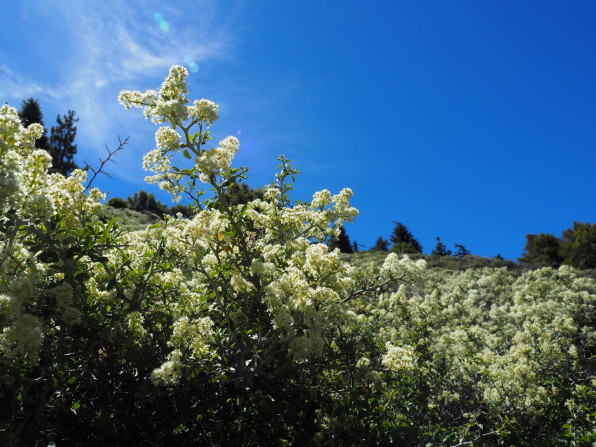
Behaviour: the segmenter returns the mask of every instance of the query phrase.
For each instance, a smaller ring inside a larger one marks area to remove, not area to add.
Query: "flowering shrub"
[[[209,129],[218,119],[217,105],[208,100],[189,101],[183,67],[173,67],[159,90],[122,92],[119,99],[126,108],[139,107],[158,127],[155,146],[143,159],[148,181],[193,204],[192,218],[170,217],[141,231],[125,232],[114,219],[105,222],[97,212],[103,194],[87,185],[84,171],[75,171],[68,179],[59,174],[48,175],[49,155],[33,147],[40,126],[22,127],[14,108],[0,108],[0,395],[1,436],[11,445],[47,445],[52,442],[116,444],[120,442],[202,445],[494,445],[560,441],[579,446],[593,441],[594,376],[593,372],[595,284],[567,268],[529,272],[518,278],[504,270],[473,271],[441,278],[434,272],[425,273],[425,263],[390,253],[380,266],[347,264],[326,243],[359,214],[350,203],[351,190],[315,192],[311,202],[292,202],[290,194],[297,172],[283,156],[275,178],[261,198],[239,206],[227,202],[229,188],[246,178],[248,169],[231,167],[241,142],[230,136],[209,149]],[[172,165],[177,152],[187,159],[187,167]],[[537,430],[541,436],[532,438],[529,430]],[[214,193],[203,199],[207,187]]]
[[[425,379],[429,387],[428,398],[429,414],[443,420],[441,424],[460,421],[463,432],[480,445],[498,445],[498,438],[511,444],[536,445],[590,445],[596,439],[594,406],[596,395],[596,372],[593,365],[596,319],[596,281],[580,277],[569,267],[564,266],[556,270],[549,268],[526,272],[518,277],[505,269],[471,269],[461,273],[431,272],[424,291],[402,299],[399,316],[401,327],[380,329],[393,339],[412,344],[420,355],[416,373]],[[444,433],[438,432],[433,438],[436,443]],[[446,414],[451,420],[444,421]]]

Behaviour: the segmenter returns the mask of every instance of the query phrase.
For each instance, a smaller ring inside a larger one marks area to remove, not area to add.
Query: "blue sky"
[[[143,188],[169,203],[168,197],[144,184],[141,155],[153,148],[155,127],[138,110],[124,111],[117,101],[119,90],[158,88],[172,64],[184,64],[192,71],[188,80],[191,98],[208,98],[220,103],[220,119],[213,128],[215,138],[237,135],[242,145],[235,164],[250,167],[248,183],[255,188],[272,180],[278,154],[286,154],[301,171],[294,198],[308,200],[312,193],[325,187],[335,193],[345,186],[352,188],[360,217],[346,227],[349,237],[365,247],[373,245],[379,235],[388,239],[396,220],[404,223],[430,254],[438,236],[451,248],[457,242],[476,254],[514,259],[521,255],[527,233],[551,233],[558,236],[575,221],[596,222],[596,3],[592,1],[376,1],[366,2],[320,0],[182,1],[166,3],[150,0],[136,1],[6,0],[0,4],[0,100],[19,107],[22,100],[32,96],[40,101],[48,130],[57,116],[72,108],[78,114],[78,163],[93,163],[105,154],[105,144],[114,149],[120,135],[131,143],[108,169],[114,179],[104,177],[96,186],[123,198]]]

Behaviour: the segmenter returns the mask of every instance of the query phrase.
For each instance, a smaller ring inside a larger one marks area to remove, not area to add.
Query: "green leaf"
[[[108,223],[107,225],[107,229],[110,230],[115,225],[117,221],[116,222],[116,218],[112,218]]]
[[[77,411],[80,407],[80,404],[77,402],[73,402],[73,404],[71,406],[71,410],[74,414],[78,414],[77,413],[76,409]]]
[[[63,245],[67,246],[70,245],[74,245],[76,242],[77,241],[75,237],[71,235],[66,237],[65,237],[63,241]]]
[[[183,155],[188,159],[191,159],[192,157],[189,152],[187,148],[186,147],[183,151]]]

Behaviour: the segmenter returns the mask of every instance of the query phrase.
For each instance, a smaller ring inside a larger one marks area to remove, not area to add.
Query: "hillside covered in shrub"
[[[106,196],[87,181],[87,172],[76,169],[68,176],[50,172],[51,155],[34,143],[44,132],[38,123],[23,127],[16,110],[6,104],[0,108],[0,438],[4,445],[166,445],[477,446],[592,446],[596,441],[596,282],[591,272],[563,265],[555,269],[473,256],[461,245],[460,256],[426,255],[400,226],[396,250],[343,254],[332,246],[339,240],[343,226],[358,217],[349,190],[316,192],[310,201],[294,201],[290,193],[298,171],[282,155],[272,184],[244,200],[234,200],[234,188],[247,178],[247,168],[231,167],[240,142],[231,136],[212,146],[208,130],[219,118],[217,105],[206,99],[190,101],[186,84],[187,69],[175,65],[158,90],[121,92],[119,99],[126,109],[139,108],[157,125],[155,148],[143,156],[149,182],[192,204],[191,212],[169,213],[148,196],[110,206],[100,204]],[[183,154],[185,165],[173,165],[173,154]]]

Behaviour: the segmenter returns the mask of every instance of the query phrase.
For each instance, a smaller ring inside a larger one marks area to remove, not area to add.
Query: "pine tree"
[[[371,251],[382,251],[387,252],[389,249],[389,241],[380,236],[379,236],[375,244],[371,249]]]
[[[558,266],[562,263],[563,259],[560,252],[561,250],[561,240],[554,235],[542,233],[538,235],[534,234],[526,234],[526,243],[523,255],[519,258],[519,262],[536,264],[546,266]]]
[[[458,257],[463,258],[463,257],[471,254],[471,251],[467,250],[464,245],[458,244],[454,244],[454,245],[457,250],[454,256]]]
[[[399,222],[395,222],[396,225],[390,237],[391,242],[394,244],[391,250],[398,253],[422,253],[422,247],[418,241],[407,228],[406,226]]]
[[[564,259],[563,263],[579,269],[589,269],[596,268],[596,224],[574,222],[572,227],[563,232],[561,246],[561,254]]]
[[[340,252],[345,253],[353,253],[353,249],[348,236],[343,225],[340,228],[340,233],[338,237],[331,240],[328,245],[332,249],[339,248]]]
[[[37,139],[35,144],[36,148],[47,150],[49,153],[50,144],[47,135],[47,131],[43,119],[43,114],[38,100],[32,98],[22,101],[21,107],[18,113],[21,121],[24,127],[28,127],[30,124],[37,123],[43,127],[44,131],[41,137]]]
[[[74,143],[77,129],[74,123],[78,121],[73,110],[69,110],[67,114],[62,117],[57,116],[57,126],[51,127],[50,144],[49,152],[53,160],[53,165],[49,172],[57,172],[67,176],[75,169],[79,169],[73,159],[77,151],[77,147]]]
[[[436,236],[437,242],[436,248],[432,251],[432,255],[435,256],[451,256],[452,252],[446,248],[445,244],[441,242],[440,238]]]
[[[33,123],[38,123],[42,125],[44,129],[42,136],[36,140],[36,147],[47,151],[52,157],[52,166],[49,170],[50,173],[60,173],[67,176],[78,167],[73,160],[73,158],[77,151],[77,147],[74,143],[77,129],[74,123],[79,120],[75,116],[75,112],[71,110],[64,117],[57,116],[57,126],[52,126],[50,138],[48,138],[47,133],[43,119],[43,113],[37,99],[29,98],[23,101],[19,114],[22,124],[26,127]]]
[[[124,209],[128,208],[128,204],[127,201],[119,197],[113,197],[108,200],[106,204],[114,208],[119,209]]]
[[[135,193],[133,197],[128,196],[127,200],[128,208],[140,212],[151,213],[155,214],[159,216],[168,212],[168,207],[155,198],[155,195],[152,193],[148,194],[145,190],[141,190],[137,193]]]

